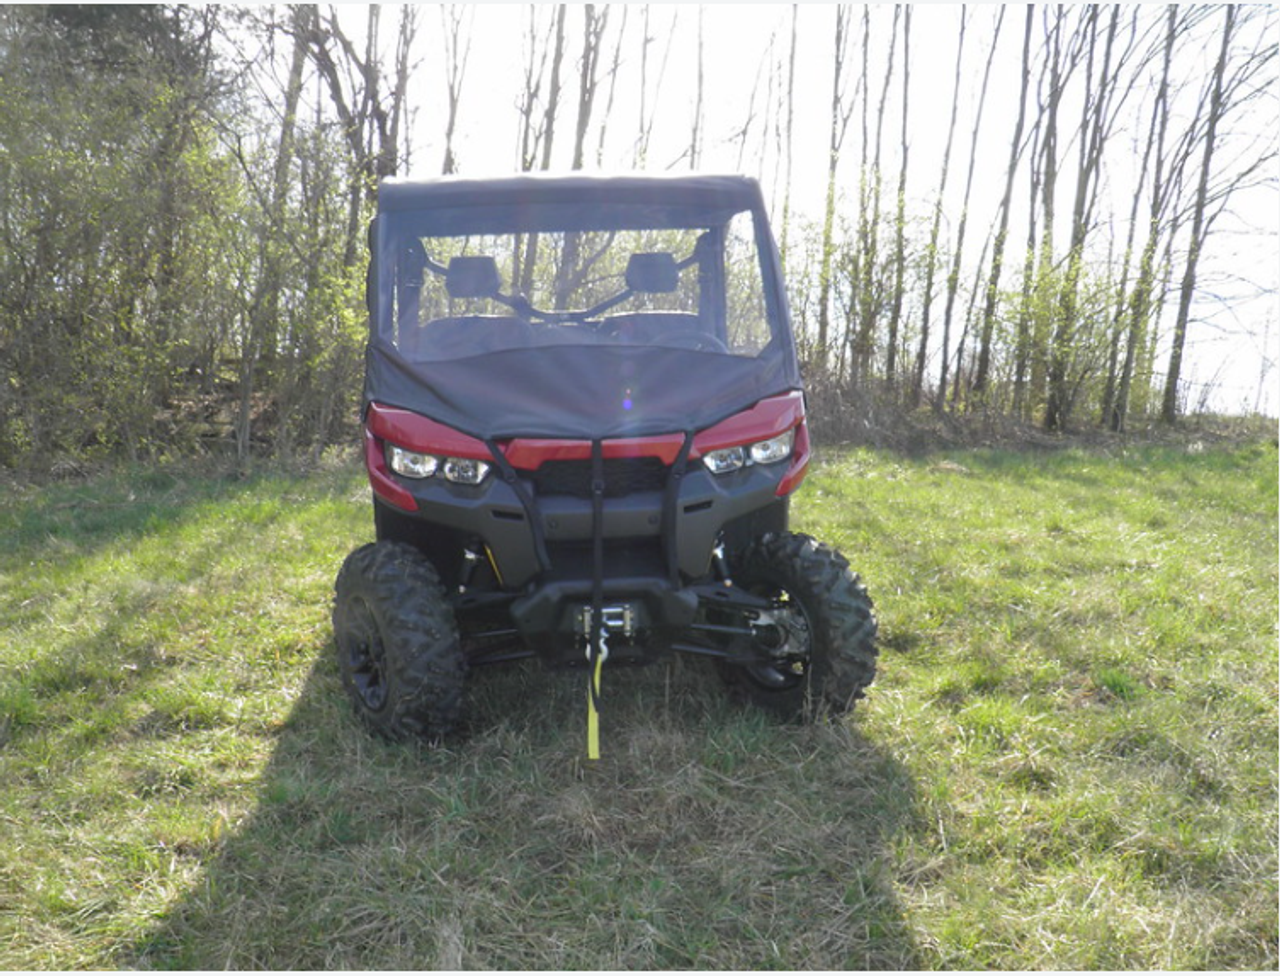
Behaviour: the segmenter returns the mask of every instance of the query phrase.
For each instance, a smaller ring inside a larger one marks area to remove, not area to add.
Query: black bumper
[[[644,491],[604,499],[600,526],[605,548],[604,583],[607,592],[627,589],[630,581],[659,578],[675,589],[666,567],[674,565],[683,581],[699,580],[708,576],[713,550],[719,537],[742,521],[763,518],[774,531],[786,528],[786,500],[775,495],[786,465],[752,466],[721,477],[692,462],[674,490],[673,504],[668,508],[665,491]],[[400,518],[483,544],[493,562],[504,591],[521,591],[532,585],[546,587],[580,583],[591,588],[590,548],[593,537],[592,500],[568,495],[538,495],[532,476],[518,471],[519,485],[492,476],[480,487],[458,486],[434,479],[420,482],[394,476],[417,502],[417,512],[399,512]],[[539,557],[539,535],[548,565]],[[667,517],[674,521],[669,531],[664,524]]]

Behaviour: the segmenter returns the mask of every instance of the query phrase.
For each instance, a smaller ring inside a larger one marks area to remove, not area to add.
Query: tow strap
[[[603,613],[604,542],[603,507],[605,489],[602,440],[594,439],[591,446],[592,548],[592,582],[591,609],[587,632],[588,692],[587,754],[590,761],[600,759],[599,740],[599,715],[602,669],[608,655],[607,636]]]
[[[586,629],[588,674],[587,756],[591,760],[599,760],[599,719],[603,665],[608,657],[608,631],[603,610],[604,558],[604,497],[606,489],[602,440],[596,439],[591,442],[592,560],[591,607]],[[661,537],[667,560],[667,568],[673,588],[678,587],[680,582],[677,532],[677,510],[681,481],[685,473],[694,436],[693,431],[687,431],[668,475],[663,501]]]

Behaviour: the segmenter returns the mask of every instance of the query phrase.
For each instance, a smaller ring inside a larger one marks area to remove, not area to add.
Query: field
[[[352,458],[334,458],[305,475],[275,470],[238,478],[176,467],[3,489],[0,518],[0,969],[315,968],[1275,969],[1277,965],[1277,458],[1273,439],[1246,444],[1110,445],[1050,451],[953,450],[914,458],[851,448],[824,450],[794,508],[794,525],[838,546],[862,573],[877,603],[883,639],[879,680],[847,722],[781,728],[726,701],[713,672],[692,661],[604,675],[603,760],[584,760],[584,678],[523,667],[474,674],[469,736],[440,748],[386,746],[357,727],[338,685],[328,618],[332,580],[345,553],[371,534],[367,489]]]

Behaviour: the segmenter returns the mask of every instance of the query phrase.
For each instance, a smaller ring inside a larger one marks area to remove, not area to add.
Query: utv
[[[811,459],[803,392],[778,259],[757,182],[737,176],[575,176],[382,182],[370,238],[368,299],[371,321],[363,399],[364,441],[377,541],[353,551],[338,574],[333,619],[342,681],[365,723],[388,738],[441,737],[460,723],[466,673],[474,666],[536,656],[549,665],[587,669],[589,720],[595,722],[602,664],[647,663],[672,650],[711,658],[732,691],[789,720],[848,709],[874,677],[876,621],[865,589],[838,552],[788,529],[788,505]]]

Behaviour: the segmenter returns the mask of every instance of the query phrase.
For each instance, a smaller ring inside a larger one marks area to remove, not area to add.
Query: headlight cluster
[[[703,456],[703,462],[714,475],[726,474],[754,464],[770,464],[785,460],[791,456],[794,439],[794,428],[779,436],[748,445],[711,451]]]
[[[447,457],[442,458],[427,454],[410,451],[393,444],[387,444],[387,462],[392,470],[403,476],[416,479],[424,479],[439,475],[451,483],[466,485],[479,485],[490,471],[490,464],[474,459]]]

